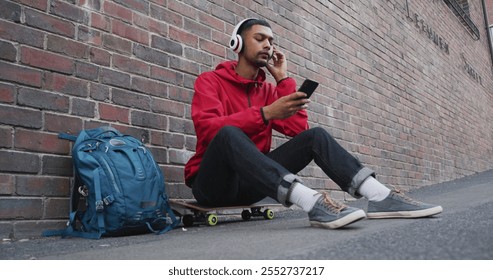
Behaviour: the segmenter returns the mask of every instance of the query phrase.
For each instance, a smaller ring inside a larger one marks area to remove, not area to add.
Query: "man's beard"
[[[266,67],[268,62],[266,60],[262,60],[258,59],[255,61],[255,65],[260,68],[262,67]]]

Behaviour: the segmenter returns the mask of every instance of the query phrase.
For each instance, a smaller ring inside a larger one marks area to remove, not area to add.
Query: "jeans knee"
[[[229,138],[233,135],[237,135],[237,133],[243,133],[241,129],[237,127],[233,126],[225,126],[221,128],[216,135],[216,137],[224,138]]]
[[[332,137],[324,128],[320,127],[316,127],[309,129],[311,130],[313,139],[317,139],[321,138],[325,139],[332,138]]]
[[[233,145],[239,141],[241,141],[241,139],[248,138],[246,135],[240,128],[232,126],[223,126],[217,133],[213,140],[221,142],[224,145]]]

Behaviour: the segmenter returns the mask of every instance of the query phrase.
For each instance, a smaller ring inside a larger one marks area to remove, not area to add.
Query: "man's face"
[[[244,45],[243,49],[241,54],[245,57],[247,61],[254,65],[258,67],[265,67],[273,52],[273,35],[272,30],[268,27],[260,25],[253,25],[249,30],[244,31],[242,37]]]

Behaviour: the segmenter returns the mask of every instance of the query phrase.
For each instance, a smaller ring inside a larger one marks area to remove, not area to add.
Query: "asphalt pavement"
[[[185,228],[179,227],[163,235],[147,234],[143,235],[93,240],[54,237],[2,242],[0,246],[0,260],[27,260],[31,259],[58,260],[205,260],[286,260],[477,260],[493,260],[493,170],[484,172],[449,182],[425,187],[409,192],[410,197],[429,203],[442,205],[444,212],[431,218],[415,219],[401,219],[363,220],[342,229],[328,230],[310,227],[306,214],[298,209],[284,209],[276,212],[276,218],[270,221],[259,219],[243,222],[240,217],[233,216],[215,226],[204,225]],[[361,199],[348,204],[366,209],[366,201]]]

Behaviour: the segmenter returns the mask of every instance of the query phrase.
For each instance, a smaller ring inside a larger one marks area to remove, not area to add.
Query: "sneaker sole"
[[[418,218],[430,216],[438,214],[442,212],[443,208],[441,206],[436,206],[436,207],[420,210],[410,211],[406,211],[384,212],[368,212],[367,214],[368,218],[372,219],[395,218]]]
[[[365,218],[366,217],[366,213],[362,210],[358,210],[356,211],[351,213],[339,219],[329,222],[325,222],[310,221],[310,224],[315,227],[334,229],[342,227],[350,224]]]

